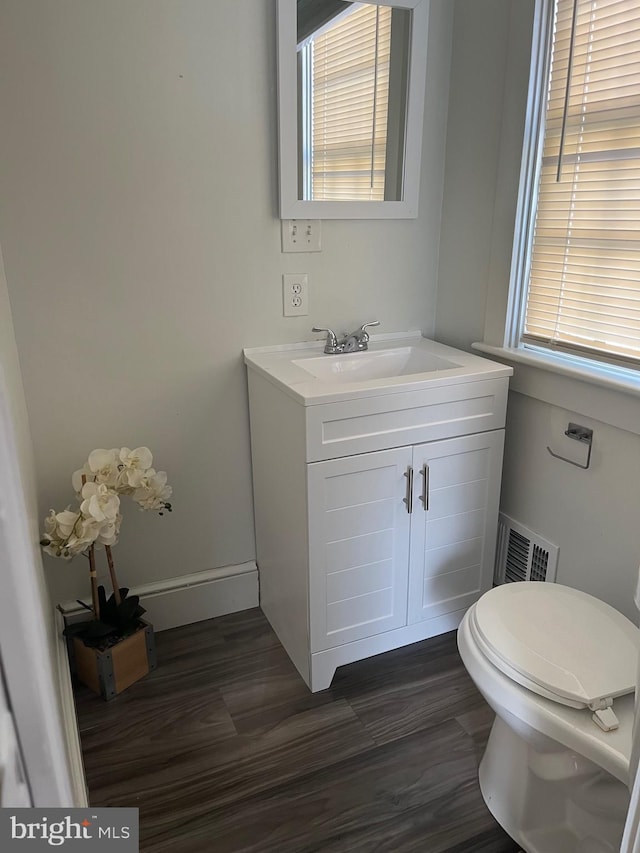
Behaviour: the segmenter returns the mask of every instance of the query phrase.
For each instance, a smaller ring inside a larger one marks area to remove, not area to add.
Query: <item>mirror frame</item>
[[[418,214],[422,138],[426,83],[427,45],[430,0],[363,0],[370,5],[386,5],[413,10],[410,47],[405,145],[405,154],[403,168],[403,198],[399,201],[324,201],[302,200],[298,198],[297,67],[297,0],[277,0],[278,68],[278,103],[280,219],[387,219],[416,218]]]

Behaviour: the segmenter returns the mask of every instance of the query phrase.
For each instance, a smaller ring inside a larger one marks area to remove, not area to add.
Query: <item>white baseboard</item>
[[[151,623],[157,632],[258,606],[258,573],[256,563],[252,561],[242,564],[223,567],[142,585],[131,589],[131,594],[139,595],[146,612],[145,619]],[[76,621],[87,613],[76,601],[62,603],[59,609],[67,622]]]

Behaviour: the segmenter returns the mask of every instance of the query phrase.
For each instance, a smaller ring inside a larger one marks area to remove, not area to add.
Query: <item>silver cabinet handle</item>
[[[422,467],[421,473],[423,478],[422,493],[420,496],[420,500],[421,500],[423,504],[423,508],[425,512],[429,510],[429,467],[427,463],[424,463]]]
[[[413,491],[413,469],[410,465],[404,473],[404,477],[407,478],[406,496],[403,498],[403,502],[406,503],[407,511],[410,515],[412,513]]]

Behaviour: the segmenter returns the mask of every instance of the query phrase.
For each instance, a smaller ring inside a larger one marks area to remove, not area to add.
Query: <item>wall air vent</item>
[[[526,580],[555,582],[559,548],[503,513],[499,513],[498,536],[494,577],[495,584]]]

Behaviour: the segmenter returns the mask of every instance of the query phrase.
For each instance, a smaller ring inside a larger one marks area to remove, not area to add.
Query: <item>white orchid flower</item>
[[[115,486],[118,478],[119,470],[118,448],[109,450],[101,449],[94,450],[90,453],[88,461],[88,466],[96,482],[112,487]]]
[[[41,544],[46,552],[53,556],[58,557],[63,556],[63,549],[66,537],[63,538],[61,535],[55,510],[51,509],[44,521],[45,532],[41,541]],[[76,521],[79,516],[79,513],[75,515]],[[68,560],[72,557],[68,555]]]
[[[167,484],[167,474],[163,471],[157,472],[151,467],[146,473],[139,487],[133,493],[132,498],[145,510],[159,510],[164,509],[165,505],[172,493],[172,487]]]
[[[51,509],[47,515],[44,520],[45,533],[48,535],[52,535],[55,533],[57,525],[56,516],[55,510]]]
[[[83,500],[80,507],[81,512],[85,518],[91,518],[100,523],[114,523],[117,516],[120,504],[120,500],[118,495],[104,484],[90,482],[85,484],[82,489],[82,496]]]
[[[53,556],[62,557],[69,560],[83,551],[94,542],[100,530],[100,526],[92,519],[84,519],[80,513],[73,513],[69,509],[57,514],[52,509],[45,521],[45,535],[42,542],[45,551]]]
[[[121,472],[121,478],[126,481],[126,484],[134,489],[140,486],[147,470],[151,467],[153,459],[151,451],[146,447],[139,447],[132,450],[124,447],[120,449],[119,456],[120,462],[124,467]]]
[[[74,555],[82,552],[89,546],[96,541],[101,529],[101,525],[92,518],[82,518],[76,526],[74,531],[67,541],[66,548]]]
[[[73,512],[68,508],[60,513],[55,514],[55,521],[57,532],[61,539],[67,539],[72,533],[81,513]]]
[[[99,532],[96,540],[96,544],[107,546],[113,546],[117,544],[122,516],[119,512],[114,522],[105,523],[99,528]]]

